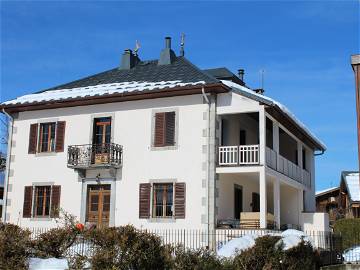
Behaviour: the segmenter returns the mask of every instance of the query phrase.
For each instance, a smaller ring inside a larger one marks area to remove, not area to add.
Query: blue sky
[[[331,2],[312,1],[296,2],[291,1],[211,2],[107,2],[103,1],[95,2],[59,2],[1,1],[1,101],[112,68],[118,65],[122,51],[126,48],[133,48],[136,39],[141,43],[140,55],[141,59],[156,59],[163,45],[163,38],[168,35],[173,37],[173,48],[178,52],[180,33],[186,33],[185,56],[195,64],[203,68],[225,66],[235,72],[239,68],[245,68],[245,81],[252,87],[260,87],[259,70],[264,69],[266,94],[282,102],[304,122],[329,148],[324,155],[316,158],[316,169],[317,190],[338,184],[341,170],[357,170],[357,152],[354,78],[350,64],[350,54],[359,53],[359,2],[353,1]]]

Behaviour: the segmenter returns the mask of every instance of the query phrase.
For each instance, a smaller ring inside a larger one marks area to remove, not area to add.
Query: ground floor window
[[[172,217],[173,215],[173,184],[171,183],[159,183],[153,185],[153,217]]]
[[[37,186],[35,187],[34,198],[34,216],[37,217],[47,217],[50,215],[50,211],[51,191],[51,186]]]

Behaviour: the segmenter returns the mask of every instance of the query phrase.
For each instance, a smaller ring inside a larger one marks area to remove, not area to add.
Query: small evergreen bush
[[[356,218],[352,219],[343,219],[337,220],[334,224],[334,232],[340,235],[341,235],[342,241],[342,249],[346,249],[353,246],[359,242],[360,240],[360,218]]]
[[[215,253],[205,249],[201,249],[195,250],[185,249],[181,246],[175,247],[173,261],[171,269],[178,270],[208,270],[206,269],[213,270],[224,269],[223,261],[218,258]]]
[[[5,223],[0,223],[0,269],[5,270],[11,270],[16,269],[18,270],[27,269],[27,261],[30,255],[31,246],[31,242],[30,237],[31,233],[29,230],[25,230],[16,225]]]
[[[94,270],[101,269],[117,269],[121,270],[136,269],[169,269],[171,262],[171,258],[169,250],[166,246],[162,245],[161,240],[158,236],[135,229],[133,226],[128,225],[128,226],[115,227],[99,229],[95,229],[87,234],[87,239],[93,243],[96,247],[94,254],[90,260],[91,263]]]

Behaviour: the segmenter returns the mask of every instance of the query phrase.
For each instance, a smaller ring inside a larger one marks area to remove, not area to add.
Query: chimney
[[[244,69],[239,69],[238,72],[238,76],[242,82],[243,80],[244,82]]]
[[[158,65],[167,65],[173,63],[174,59],[175,61],[176,56],[174,52],[171,48],[171,37],[166,37],[165,40],[165,48],[161,51],[160,56],[158,63]]]
[[[136,66],[140,61],[139,57],[136,55],[134,55],[131,49],[125,49],[125,50],[122,56],[121,60],[121,64],[119,69],[124,70],[128,70]]]

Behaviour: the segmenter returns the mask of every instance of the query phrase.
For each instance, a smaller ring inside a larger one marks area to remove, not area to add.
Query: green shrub
[[[240,253],[239,255],[235,256],[234,261],[233,261],[235,269],[247,270],[248,269],[258,270],[269,269],[281,269],[280,264],[282,252],[281,247],[276,247],[276,244],[281,237],[268,236],[264,236],[256,239],[253,247]]]
[[[194,269],[199,270],[207,270],[207,269],[211,270],[224,269],[223,261],[218,258],[215,253],[205,249],[201,249],[195,250],[185,249],[181,246],[175,247],[173,261],[171,269],[178,270],[190,270]]]
[[[68,228],[53,228],[46,232],[39,235],[36,240],[33,241],[34,254],[36,257],[47,258],[53,257],[58,258],[66,257],[66,252],[71,245],[75,242],[76,238],[79,233],[76,229]]]
[[[264,237],[257,238],[255,242],[255,246],[249,249],[244,251],[235,257],[233,261],[233,265],[234,269],[245,270],[249,269],[256,270],[306,270],[314,269],[317,264],[318,260],[317,254],[309,244],[303,241],[297,246],[284,251],[281,246],[276,244],[280,238],[275,236],[262,236]]]
[[[171,262],[171,258],[169,250],[166,246],[162,245],[161,240],[159,237],[152,234],[140,231],[131,226],[123,226],[119,227],[116,227],[100,229],[96,229],[88,233],[87,236],[88,241],[92,242],[96,247],[94,254],[90,260],[93,269],[160,269],[168,269]]]
[[[284,251],[284,253],[282,257],[282,268],[280,269],[294,270],[315,269],[316,265],[318,265],[319,261],[319,256],[317,252],[313,250],[312,246],[307,243],[303,241],[300,244],[286,251]]]
[[[7,270],[18,269],[16,270],[27,269],[27,260],[30,255],[30,243],[31,245],[30,237],[31,233],[29,230],[25,230],[16,225],[0,223],[0,269]]]
[[[342,241],[342,247],[345,249],[350,247],[356,244],[360,239],[360,218],[355,218],[357,219],[341,219],[336,221],[334,225],[334,232],[341,235]]]

